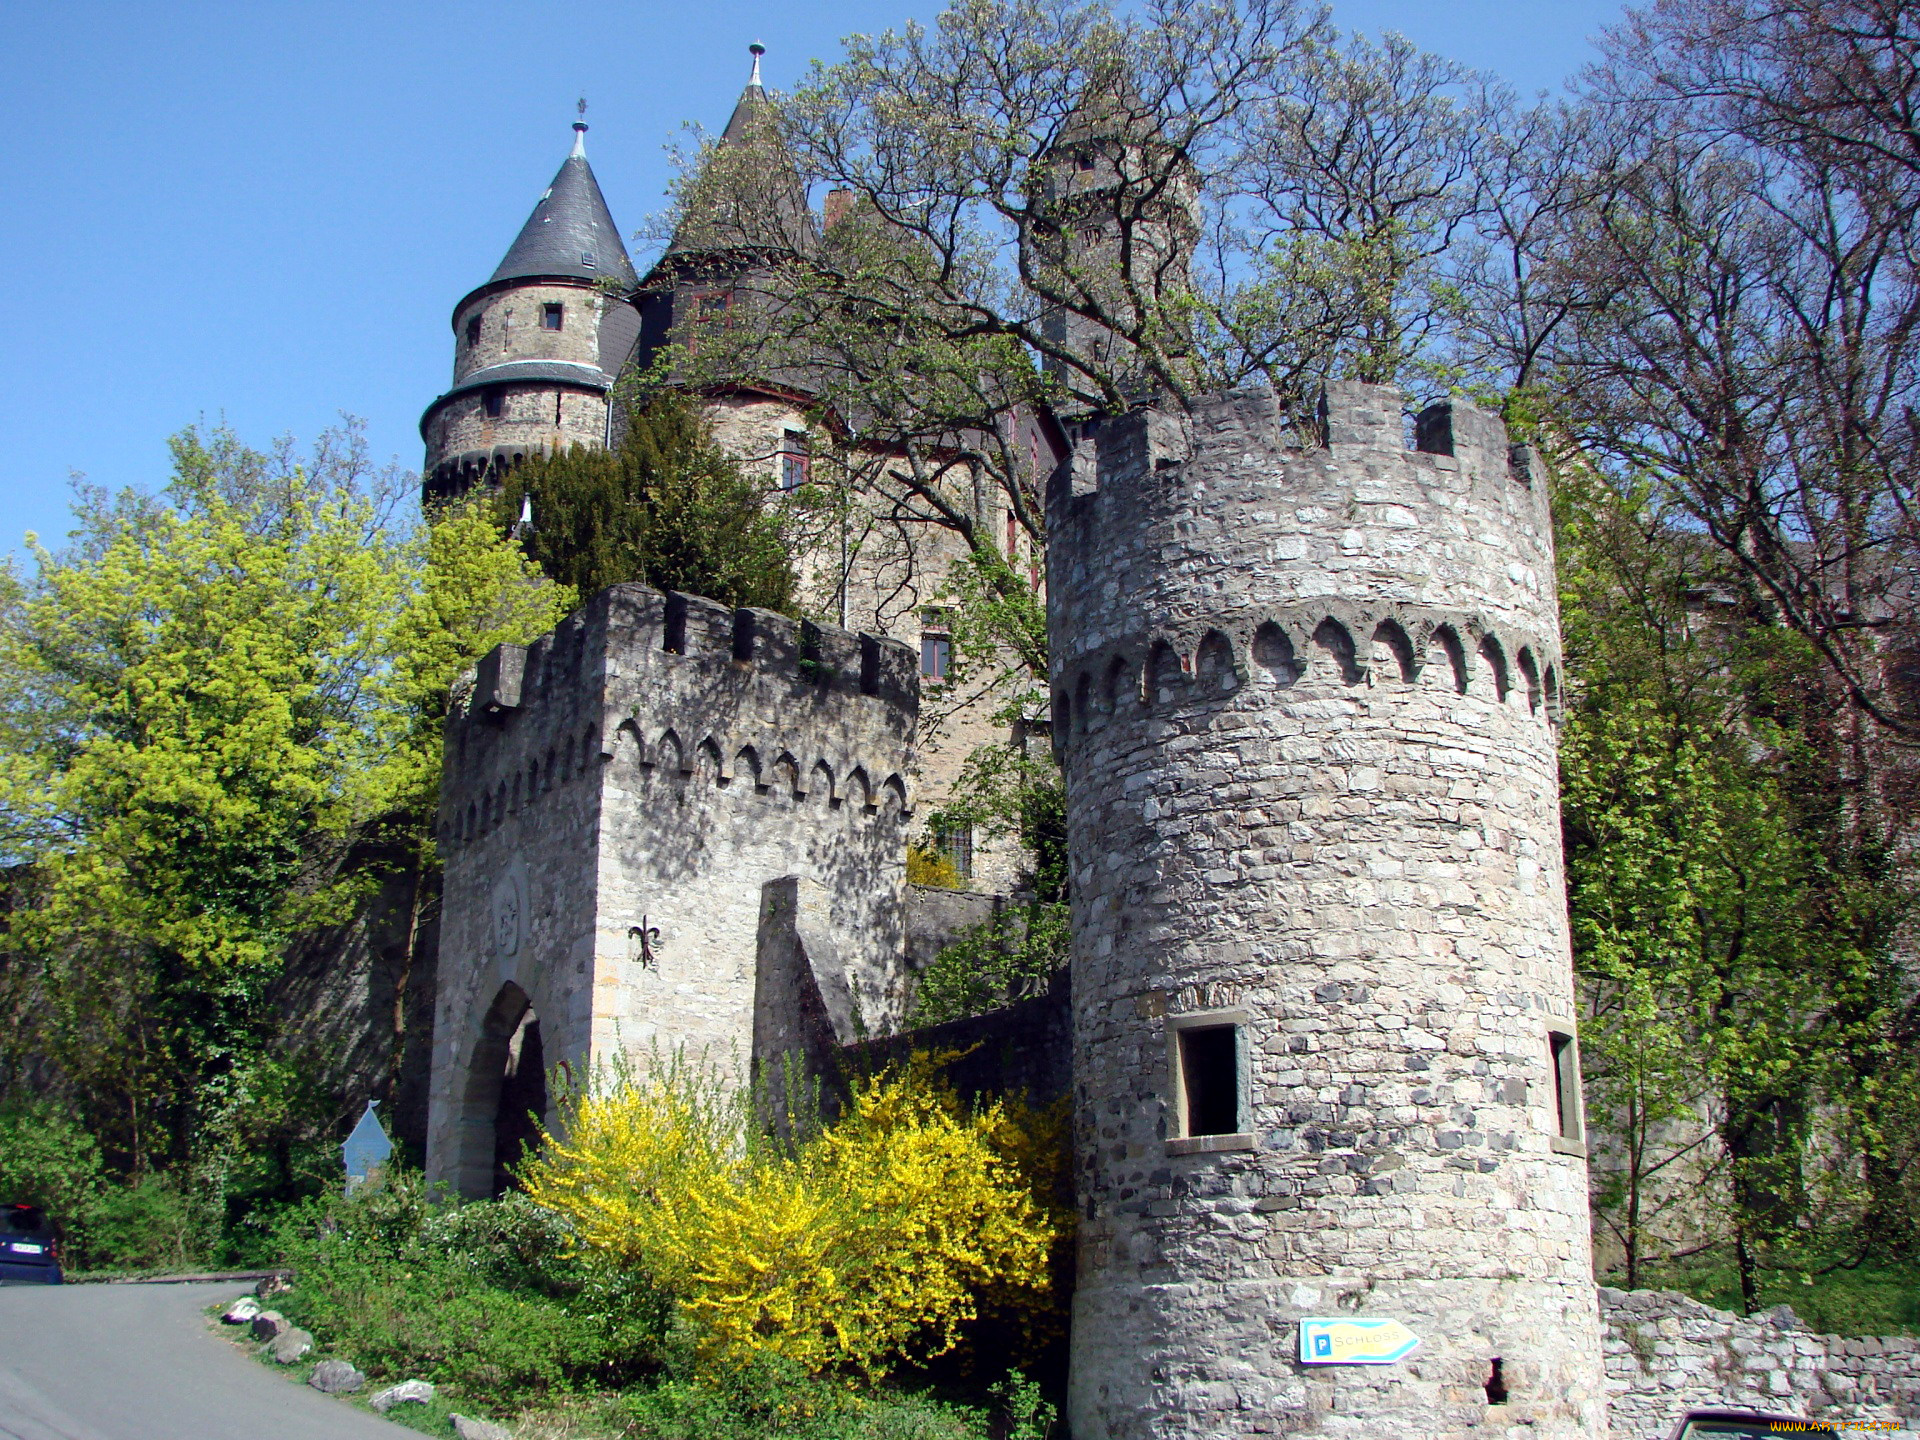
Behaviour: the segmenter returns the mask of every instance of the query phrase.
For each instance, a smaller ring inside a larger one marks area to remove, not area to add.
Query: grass
[[[936,1398],[935,1393],[883,1387],[857,1392],[833,1381],[788,1374],[776,1365],[719,1387],[667,1377],[622,1389],[585,1389],[529,1397],[510,1414],[460,1394],[457,1387],[439,1385],[432,1403],[398,1405],[382,1418],[442,1440],[453,1434],[451,1418],[455,1413],[506,1423],[518,1440],[983,1440],[990,1434],[1011,1440],[1045,1440],[1052,1418],[1036,1386],[1017,1378],[994,1387],[995,1410],[1005,1412],[997,1425],[983,1408]],[[223,1299],[205,1311],[222,1337],[292,1383],[304,1385],[319,1362],[355,1357],[322,1343],[296,1364],[281,1366],[240,1326],[224,1326],[217,1318],[232,1301]],[[392,1375],[369,1379],[362,1391],[331,1397],[371,1412],[370,1398],[398,1380]]]

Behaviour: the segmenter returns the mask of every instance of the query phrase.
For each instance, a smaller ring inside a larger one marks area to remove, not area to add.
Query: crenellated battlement
[[[1431,476],[1451,472],[1465,476],[1483,500],[1527,510],[1535,505],[1530,448],[1510,444],[1503,421],[1468,402],[1441,401],[1415,416],[1409,445],[1402,393],[1396,387],[1338,381],[1327,387],[1312,410],[1293,410],[1271,391],[1248,389],[1199,398],[1189,410],[1146,408],[1103,420],[1085,432],[1072,457],[1051,478],[1048,497],[1051,518],[1072,521],[1096,507],[1112,512],[1142,501],[1155,510],[1192,483],[1261,477],[1271,485],[1309,459],[1357,462],[1367,467],[1354,481],[1377,487],[1401,483],[1421,494],[1433,487]],[[1403,462],[1398,475],[1382,461],[1395,456]]]
[[[749,795],[815,799],[857,815],[886,807],[909,813],[906,755],[918,712],[918,665],[912,650],[899,641],[822,626],[759,609],[730,609],[704,598],[627,583],[601,592],[559,626],[527,646],[502,645],[483,658],[449,713],[441,833],[443,846],[462,846],[606,762]]]
[[[487,654],[459,690],[447,721],[440,832],[444,870],[431,1167],[467,1195],[487,1194],[496,1182],[494,1111],[512,1023],[537,1015],[546,1061],[581,1067],[636,1048],[684,1049],[722,1066],[776,1064],[799,1040],[791,1012],[811,984],[837,1025],[885,1033],[902,1015],[905,865],[918,685],[917,656],[901,643],[634,584],[601,591],[544,637]]]
[[[1142,697],[1157,693],[1145,674],[1149,653],[1171,652],[1176,672],[1197,678],[1208,636],[1217,636],[1241,680],[1259,677],[1258,637],[1271,631],[1298,681],[1330,674],[1350,684],[1437,678],[1440,658],[1461,692],[1505,701],[1523,680],[1537,711],[1559,667],[1550,518],[1527,448],[1511,446],[1501,420],[1468,404],[1431,405],[1417,417],[1409,450],[1402,399],[1394,387],[1339,383],[1310,412],[1291,412],[1269,391],[1238,391],[1203,399],[1187,411],[1147,409],[1100,423],[1053,478],[1049,496],[1051,604],[1075,620],[1054,639],[1055,695],[1069,708],[1087,673],[1120,657],[1136,668]]]

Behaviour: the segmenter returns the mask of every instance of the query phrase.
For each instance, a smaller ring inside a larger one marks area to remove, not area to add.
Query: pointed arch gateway
[[[537,1144],[548,1109],[544,1047],[538,1017],[526,992],[511,981],[501,987],[484,1017],[469,1060],[461,1100],[456,1140],[458,1158],[453,1177],[456,1192],[465,1199],[491,1199],[514,1187],[512,1171]]]

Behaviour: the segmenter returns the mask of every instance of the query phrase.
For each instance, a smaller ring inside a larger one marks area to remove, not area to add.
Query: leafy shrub
[[[1034,901],[968,928],[934,957],[919,978],[910,1022],[918,1027],[986,1013],[1045,992],[1056,969],[1067,962],[1071,930],[1070,910],[1066,903]]]
[[[943,1401],[932,1396],[877,1390],[860,1393],[835,1380],[810,1376],[793,1361],[762,1351],[737,1367],[702,1373],[673,1373],[661,1383],[623,1395],[618,1409],[628,1440],[879,1440],[1048,1440],[1056,1414],[1032,1383],[1016,1373],[992,1388],[1001,1413],[997,1424],[984,1408]]]
[[[196,1244],[197,1225],[190,1199],[173,1177],[150,1173],[133,1183],[102,1189],[86,1229],[84,1252],[89,1267],[107,1269],[180,1269],[197,1263],[203,1258]]]
[[[454,1207],[432,1205],[417,1173],[397,1170],[378,1191],[314,1201],[281,1229],[282,1250],[296,1271],[296,1286],[279,1308],[376,1378],[426,1378],[479,1400],[509,1404],[531,1395],[617,1379],[656,1350],[665,1311],[649,1293],[623,1276],[601,1281],[567,1253],[565,1234],[556,1219],[517,1196]]]
[[[906,1070],[858,1082],[840,1121],[784,1146],[759,1136],[751,1101],[715,1074],[677,1061],[616,1067],[561,1100],[559,1134],[524,1173],[529,1197],[566,1219],[586,1253],[671,1295],[705,1372],[719,1372],[776,1356],[810,1375],[845,1364],[877,1377],[899,1360],[925,1358],[952,1349],[988,1292],[1045,1296],[1051,1288],[1050,1252],[1062,1229],[1059,1215],[1016,1161],[1018,1126],[998,1103],[968,1115],[922,1056]]]
[[[963,890],[967,887],[952,858],[933,846],[910,842],[907,853],[907,882],[915,885],[953,890]]]
[[[84,1251],[99,1206],[103,1184],[102,1160],[97,1144],[87,1131],[51,1106],[37,1105],[0,1113],[0,1204],[29,1204],[44,1208],[72,1262],[73,1252]]]

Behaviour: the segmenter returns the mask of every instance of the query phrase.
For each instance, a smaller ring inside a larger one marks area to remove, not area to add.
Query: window
[[[559,331],[563,328],[564,320],[564,305],[559,303],[547,303],[542,306],[542,327],[547,330],[554,331]]]
[[[1244,1037],[1249,1013],[1239,1010],[1202,1012],[1168,1018],[1169,1063],[1171,1084],[1168,1153],[1174,1155],[1253,1149],[1255,1141],[1248,1095],[1249,1058]]]
[[[1182,1028],[1178,1033],[1185,1135],[1192,1137],[1233,1134],[1240,1132],[1238,1069],[1238,1026],[1229,1025]]]
[[[1576,1037],[1571,1031],[1554,1030],[1549,1032],[1549,1054],[1552,1073],[1556,1128],[1555,1149],[1570,1149],[1577,1153],[1582,1151],[1583,1138],[1580,1110],[1580,1075]]]
[[[947,679],[951,668],[951,643],[948,635],[927,633],[922,635],[921,654],[921,674],[923,678],[939,681]]]
[[[808,483],[810,476],[810,444],[808,435],[803,431],[785,430],[780,455],[780,486],[783,491],[791,492]]]
[[[961,824],[934,830],[933,837],[935,847],[941,856],[950,861],[961,880],[972,879],[973,847],[971,825]]]
[[[468,320],[465,328],[466,342],[469,348],[477,346],[481,337],[482,317],[476,314]]]
[[[595,252],[591,250],[581,252],[581,263],[583,268],[593,270],[597,268],[597,257]]]
[[[1077,168],[1082,171],[1092,171],[1096,165],[1095,157],[1091,153],[1083,152],[1077,156]]]
[[[688,296],[689,307],[686,313],[687,324],[683,338],[689,354],[695,354],[699,351],[701,335],[710,327],[724,329],[730,324],[731,292],[723,290],[693,291]]]
[[[489,418],[499,418],[503,415],[505,392],[498,389],[492,389],[485,392],[483,398],[484,413]]]
[[[942,681],[948,678],[951,670],[951,643],[947,628],[945,613],[938,609],[929,609],[922,612],[921,674],[923,679]]]

